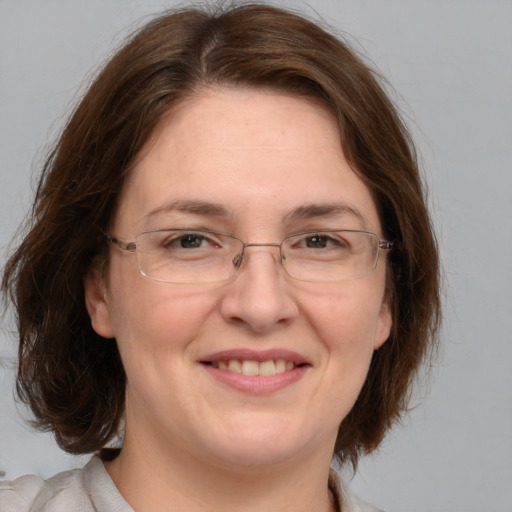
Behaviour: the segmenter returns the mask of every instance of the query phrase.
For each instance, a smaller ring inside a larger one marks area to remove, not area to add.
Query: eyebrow
[[[320,217],[332,217],[349,215],[358,219],[364,227],[366,222],[364,217],[357,208],[346,203],[312,203],[296,207],[284,215],[283,221],[290,220],[312,219]],[[173,202],[167,203],[151,211],[143,217],[145,219],[150,219],[161,214],[165,214],[175,211],[201,216],[222,217],[224,218],[232,215],[230,211],[222,204],[199,200],[178,200]]]
[[[357,208],[346,203],[325,203],[317,204],[313,203],[311,204],[303,205],[296,208],[286,214],[285,218],[294,219],[309,219],[321,217],[330,217],[350,215],[356,217],[364,227],[366,224],[365,218]]]
[[[165,204],[151,211],[143,217],[146,219],[152,218],[160,214],[173,212],[174,211],[204,216],[223,217],[227,217],[231,214],[223,205],[206,201],[194,200],[180,200]]]

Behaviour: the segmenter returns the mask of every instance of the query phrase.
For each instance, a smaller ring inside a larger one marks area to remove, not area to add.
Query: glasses
[[[241,267],[244,261],[246,248],[265,246],[279,248],[279,262],[290,277],[298,280],[316,282],[338,282],[362,278],[374,273],[381,250],[387,251],[393,248],[394,242],[382,240],[378,235],[370,232],[354,230],[331,230],[302,232],[288,236],[280,243],[247,243],[229,234],[208,230],[180,229],[158,229],[141,233],[131,242],[126,242],[108,235],[107,239],[124,251],[135,253],[141,274],[156,281],[179,284],[192,284],[222,282],[231,279]]]

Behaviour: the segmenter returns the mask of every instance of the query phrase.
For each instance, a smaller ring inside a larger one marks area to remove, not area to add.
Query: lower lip
[[[213,367],[213,366],[202,364],[203,368],[213,377],[224,385],[242,392],[254,395],[267,395],[278,391],[292,385],[300,380],[308,370],[309,366],[302,366],[271,376],[250,376]]]

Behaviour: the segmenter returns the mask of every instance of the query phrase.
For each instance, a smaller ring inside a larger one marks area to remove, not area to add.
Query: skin
[[[153,281],[139,274],[135,256],[112,245],[107,275],[91,270],[85,280],[87,306],[94,329],[105,338],[116,338],[127,375],[125,443],[119,457],[105,467],[134,510],[242,511],[333,510],[326,483],[339,424],[353,406],[367,374],[372,354],[388,338],[392,320],[384,300],[386,256],[381,254],[376,271],[366,278],[338,283],[314,283],[292,280],[278,263],[278,251],[272,247],[250,247],[239,274],[227,282],[203,285],[177,285]],[[267,90],[209,89],[187,100],[163,121],[140,156],[125,185],[112,226],[112,235],[128,241],[144,230],[173,227],[201,227],[228,232],[250,243],[280,242],[286,235],[309,229],[366,229],[382,236],[376,205],[368,188],[351,169],[342,152],[337,122],[323,106],[305,99]],[[274,392],[261,394],[240,391],[214,377],[200,361],[219,350],[292,350],[309,362],[300,379]],[[226,214],[169,210],[164,205],[189,200],[221,204]],[[289,212],[307,204],[342,204],[342,211],[294,217]]]

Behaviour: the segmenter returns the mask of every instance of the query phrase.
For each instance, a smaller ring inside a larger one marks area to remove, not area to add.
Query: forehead
[[[374,201],[368,188],[353,171],[344,156],[337,121],[327,108],[315,101],[268,90],[215,89],[203,92],[183,102],[162,121],[139,156],[122,192],[115,225],[134,234],[140,229],[156,227],[144,225],[154,212],[168,213],[167,205],[186,202],[208,203],[217,205],[230,216],[240,221],[248,217],[259,223],[288,219],[290,212],[311,205],[345,205],[362,214],[370,228],[377,229],[378,217]]]

